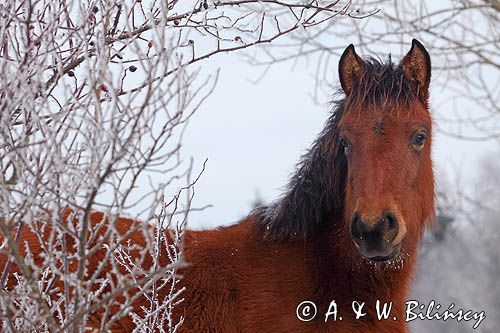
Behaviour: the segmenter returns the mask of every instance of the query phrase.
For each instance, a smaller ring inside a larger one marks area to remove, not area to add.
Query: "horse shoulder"
[[[181,331],[223,331],[237,332],[239,328],[238,320],[240,313],[241,280],[244,263],[245,244],[250,227],[248,223],[244,221],[238,224],[217,230],[195,231],[187,231],[185,239],[185,259],[188,266],[179,270],[181,277],[179,288],[185,288],[181,295],[184,300],[176,309],[177,317],[182,316],[186,319],[184,324],[180,327]]]

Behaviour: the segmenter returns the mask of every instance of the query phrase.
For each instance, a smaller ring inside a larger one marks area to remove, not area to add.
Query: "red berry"
[[[179,19],[175,19],[174,21],[174,25],[177,26],[180,24],[180,20]]]
[[[109,91],[107,86],[105,85],[101,85],[100,89],[105,92],[108,92]]]
[[[152,48],[153,46],[153,41],[150,40],[148,43],[148,48]]]

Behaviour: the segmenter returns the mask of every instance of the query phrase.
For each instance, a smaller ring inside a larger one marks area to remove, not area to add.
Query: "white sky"
[[[279,64],[272,68],[258,85],[251,83],[260,75],[261,69],[254,68],[233,54],[212,58],[207,66],[221,67],[221,75],[215,92],[194,117],[186,133],[183,148],[184,156],[193,156],[195,160],[195,172],[200,169],[204,159],[208,158],[207,168],[196,188],[194,206],[200,207],[211,203],[213,207],[191,215],[189,228],[206,228],[233,223],[247,215],[258,193],[266,203],[277,198],[300,157],[320,132],[329,113],[328,96],[324,97],[324,105],[317,105],[310,96],[316,83],[312,76],[314,65],[308,66],[303,62],[293,68],[291,64]],[[495,143],[461,141],[436,133],[433,144],[433,153],[438,184],[444,177],[453,184],[459,176],[461,185],[472,184],[479,158],[495,152]],[[443,92],[432,93],[431,99],[432,112],[436,95]],[[401,53],[393,53],[393,60],[399,61]],[[440,114],[447,114],[448,110],[440,109]]]

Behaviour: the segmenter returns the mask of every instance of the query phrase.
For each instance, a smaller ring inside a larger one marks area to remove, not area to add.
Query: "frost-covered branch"
[[[391,0],[389,1],[360,1],[349,3],[351,12],[361,15],[371,15],[365,20],[348,20],[344,18],[337,20],[334,25],[325,25],[312,31],[299,30],[289,35],[280,43],[267,46],[260,56],[250,55],[248,61],[257,66],[261,66],[263,72],[276,63],[285,62],[295,62],[305,58],[313,65],[314,75],[318,83],[313,96],[320,102],[324,102],[325,95],[330,96],[333,87],[337,87],[336,65],[341,52],[345,49],[346,43],[354,43],[365,55],[395,53],[407,48],[413,38],[417,38],[429,49],[432,58],[433,74],[431,90],[434,94],[433,109],[438,111],[439,129],[442,133],[455,137],[470,140],[495,140],[500,143],[500,41],[499,20],[500,8],[497,1],[466,0],[456,1],[431,1]],[[439,112],[442,110],[452,110],[452,112]]]
[[[191,206],[196,184],[202,171],[192,169],[193,164],[181,154],[183,134],[190,120],[215,89],[220,70],[208,70],[204,64],[221,53],[234,53],[272,43],[296,31],[314,31],[339,16],[356,17],[349,4],[338,1],[289,1],[267,0],[218,1],[202,0],[178,1],[137,0],[125,2],[91,1],[6,0],[0,6],[0,249],[0,311],[3,331],[46,331],[83,332],[90,326],[106,331],[122,318],[128,318],[140,332],[161,331],[175,332],[182,322],[172,317],[172,310],[182,299],[176,270],[184,265],[182,240],[191,212],[204,209]],[[122,215],[132,216],[129,227],[123,231]],[[141,312],[130,311],[140,301]],[[30,246],[26,246],[26,236],[30,237]]]

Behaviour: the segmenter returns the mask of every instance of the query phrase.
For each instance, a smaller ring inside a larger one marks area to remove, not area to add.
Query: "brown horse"
[[[428,106],[430,75],[430,58],[424,47],[414,39],[411,48],[399,65],[372,59],[362,60],[351,45],[344,51],[339,64],[340,81],[345,97],[336,103],[335,109],[321,134],[303,158],[282,197],[271,205],[259,208],[238,224],[216,230],[187,232],[185,242],[185,256],[190,265],[182,270],[181,286],[186,288],[182,295],[186,300],[176,307],[176,316],[186,318],[179,331],[186,332],[408,332],[405,320],[405,303],[424,228],[434,219],[434,183],[431,156],[431,119]],[[377,300],[392,305],[389,318],[378,320],[376,308]],[[35,253],[40,250],[36,239],[28,229],[22,236]],[[115,327],[114,331],[131,331],[135,325],[125,316]],[[124,233],[133,222],[122,218],[117,224],[119,230]],[[98,253],[88,259],[88,270],[92,270],[101,259]],[[364,302],[362,310],[366,315],[356,320],[354,309]],[[129,238],[138,245],[146,244],[141,236],[134,234]],[[133,307],[138,312],[146,299],[138,299]],[[95,213],[90,217],[94,222],[100,220],[103,214]],[[6,256],[0,256],[0,267],[4,266]],[[9,278],[9,289],[16,282]]]

